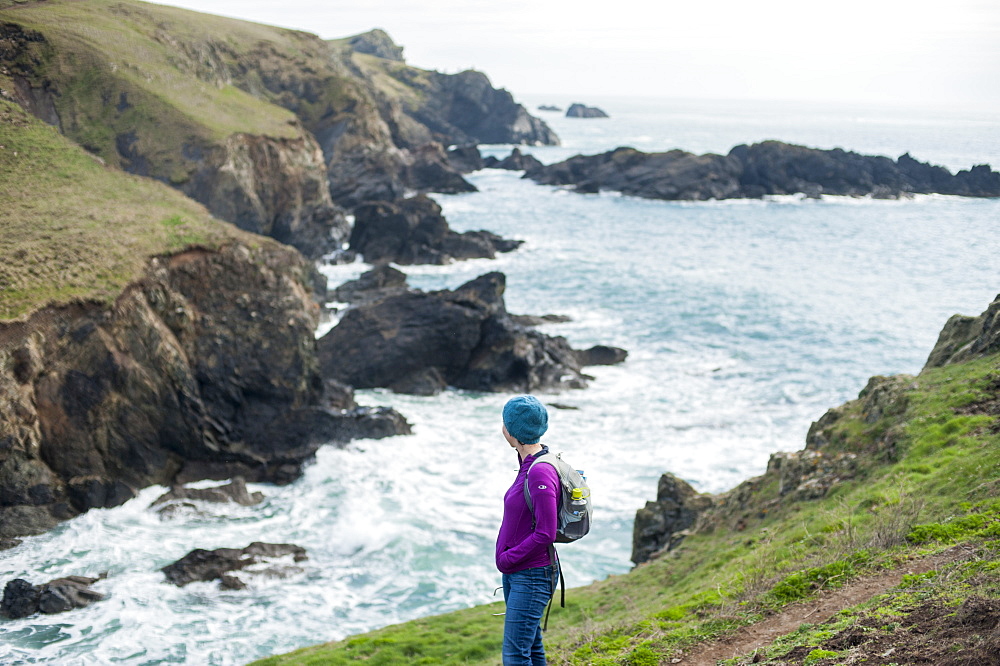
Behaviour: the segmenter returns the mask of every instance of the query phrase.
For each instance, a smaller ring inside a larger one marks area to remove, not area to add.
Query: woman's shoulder
[[[545,480],[553,482],[558,481],[558,475],[554,466],[543,462],[532,464],[528,472],[528,479],[533,481],[536,480]]]

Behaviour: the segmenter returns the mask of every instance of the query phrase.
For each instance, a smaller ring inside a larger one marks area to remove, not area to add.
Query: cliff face
[[[491,142],[555,143],[555,135],[479,72],[446,75],[410,67],[401,61],[401,50],[381,30],[332,43],[309,34],[131,1],[95,0],[85,3],[54,0],[5,10],[0,30],[0,91],[112,165],[171,184],[206,205],[217,216],[248,230],[270,234],[314,256],[339,246],[348,232],[342,209],[367,200],[395,200],[409,190],[462,191],[471,188],[449,164],[439,144]]]
[[[332,413],[319,407],[323,391],[313,337],[318,308],[306,286],[310,268],[298,253],[270,242],[254,247],[235,242],[216,251],[197,249],[152,259],[144,276],[124,291],[112,308],[83,304],[42,309],[23,322],[0,323],[0,538],[35,533],[91,508],[117,506],[148,485],[238,475],[257,481],[287,482],[297,477],[303,464],[326,438],[345,440],[365,429],[358,420],[387,420],[403,425],[395,416]],[[380,423],[370,433],[389,434]]]

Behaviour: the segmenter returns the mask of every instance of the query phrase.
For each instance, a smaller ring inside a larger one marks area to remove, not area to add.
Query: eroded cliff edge
[[[322,442],[403,432],[406,424],[392,411],[348,411],[325,409],[313,335],[318,309],[307,286],[310,267],[296,252],[272,242],[253,247],[235,241],[216,250],[196,249],[151,259],[143,277],[127,287],[111,308],[86,303],[44,308],[24,321],[0,324],[0,538],[39,532],[88,509],[120,505],[144,486],[241,475],[250,480],[284,483],[294,480]]]

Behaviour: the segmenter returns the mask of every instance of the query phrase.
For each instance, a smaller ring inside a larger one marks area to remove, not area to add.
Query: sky
[[[486,73],[494,84],[518,95],[630,96],[705,99],[781,100],[942,106],[1000,112],[1000,0],[840,0],[836,3],[798,0],[708,0],[677,2],[669,0],[504,0],[331,0],[173,0],[162,3],[315,33],[325,38],[338,38],[382,27],[402,46],[409,65],[451,73],[474,67]]]

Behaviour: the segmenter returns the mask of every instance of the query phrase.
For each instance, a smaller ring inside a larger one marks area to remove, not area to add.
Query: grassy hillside
[[[912,663],[913,655],[931,655],[932,664],[996,663],[974,660],[1000,650],[1000,635],[988,625],[1000,607],[1000,497],[1000,354],[971,362],[928,370],[916,378],[901,377],[825,416],[823,458],[853,457],[852,478],[836,485],[822,499],[794,501],[780,494],[777,469],[726,495],[748,518],[735,530],[724,519],[684,540],[680,547],[625,574],[568,592],[567,609],[554,609],[545,640],[551,663],[648,666],[664,663],[706,663],[715,644],[726,658],[734,654],[725,642],[766,620],[785,617],[793,620],[753,656],[723,662],[729,664],[758,663],[824,665]],[[264,660],[257,664],[498,664],[502,630],[501,603],[419,620]],[[836,614],[802,610],[811,598],[847,591]],[[896,575],[885,590],[864,583]]]
[[[233,237],[257,244],[258,239],[212,218],[202,206],[156,181],[130,176],[102,165],[97,159],[16,105],[0,99],[0,280],[0,321],[24,316],[50,303],[66,303],[77,299],[111,303],[128,283],[140,276],[150,256],[178,251],[189,245],[215,246]]]
[[[229,71],[252,50],[268,47],[287,53],[299,52],[297,32],[140,2],[48,0],[44,2],[8,6],[0,16],[42,36],[44,40],[19,41],[8,77],[0,73],[0,89],[13,90],[12,74],[27,78],[36,89],[55,90],[53,101],[64,133],[111,164],[118,164],[123,152],[143,155],[144,165],[128,165],[130,170],[179,184],[188,178],[191,160],[181,158],[184,151],[192,158],[197,150],[239,132],[289,139],[303,134],[290,111],[238,88]]]

